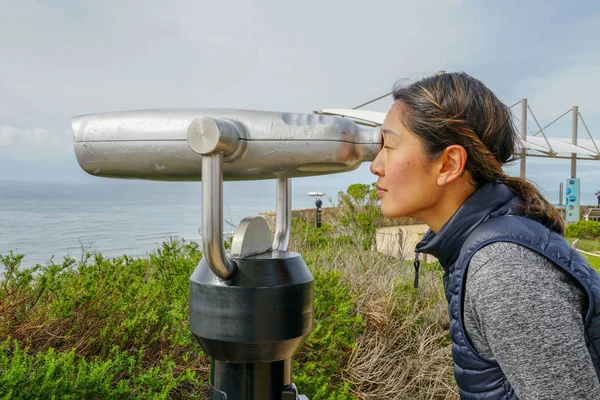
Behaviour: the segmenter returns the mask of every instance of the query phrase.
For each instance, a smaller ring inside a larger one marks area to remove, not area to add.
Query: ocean
[[[52,256],[56,260],[62,260],[66,255],[79,259],[85,250],[99,251],[106,256],[145,256],[171,237],[200,242],[202,182],[160,182],[106,179],[90,183],[48,182],[0,182],[0,254],[5,255],[11,250],[16,253],[25,255],[22,263],[23,267],[47,262]],[[252,182],[224,182],[224,231],[232,233],[239,221],[245,217],[275,210],[276,180]],[[293,209],[314,207],[315,198],[308,196],[308,191],[321,191],[327,193],[323,198],[323,206],[332,205],[337,199],[337,192],[347,187],[329,177],[324,178],[312,177],[292,180],[292,205]]]
[[[5,255],[10,251],[25,255],[22,267],[46,263],[51,257],[61,261],[66,255],[79,259],[85,250],[99,251],[106,256],[145,256],[171,237],[200,242],[201,216],[201,182],[162,182],[90,178],[90,182],[22,182],[0,181],[0,254]],[[239,221],[245,217],[275,210],[276,180],[224,183],[224,232],[232,233]],[[373,183],[377,178],[369,174],[368,166],[352,172],[327,176],[292,179],[292,208],[297,209],[314,207],[315,198],[308,196],[308,192],[315,191],[327,193],[322,199],[324,208],[337,203],[337,192],[346,190],[351,183]],[[530,163],[528,171],[553,204],[558,201],[558,184],[565,181],[563,173],[543,172],[548,166]],[[582,204],[596,205],[595,191],[600,187],[597,178],[597,162],[580,167],[582,178]],[[512,176],[519,171],[517,166],[508,171]]]

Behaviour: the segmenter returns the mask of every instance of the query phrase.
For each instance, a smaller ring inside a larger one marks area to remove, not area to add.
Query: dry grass
[[[458,393],[453,374],[453,362],[451,356],[451,344],[448,334],[447,302],[443,294],[440,266],[422,266],[418,289],[413,288],[414,270],[411,262],[404,262],[360,247],[361,239],[355,230],[352,234],[354,243],[350,245],[329,244],[318,252],[310,251],[317,256],[307,260],[314,268],[339,270],[345,283],[349,284],[357,302],[357,312],[363,316],[364,328],[358,338],[344,370],[340,372],[344,380],[352,384],[354,394],[360,399],[378,400],[401,399],[457,399]],[[333,231],[342,234],[349,233],[341,226],[336,226],[334,215],[329,222],[334,226]],[[292,248],[305,249],[307,244],[301,240],[291,243]]]
[[[429,271],[422,274],[419,290],[415,291],[412,286],[413,276],[411,267],[385,257],[375,257],[371,254],[347,254],[343,261],[339,257],[337,263],[330,264],[343,273],[344,280],[349,283],[358,301],[357,311],[365,318],[365,328],[357,342],[343,375],[344,379],[352,383],[358,399],[449,399],[458,397],[454,383],[450,345],[447,335],[448,321],[445,299],[441,296],[439,275]],[[357,258],[369,259],[368,269],[364,271],[361,265],[354,262]]]

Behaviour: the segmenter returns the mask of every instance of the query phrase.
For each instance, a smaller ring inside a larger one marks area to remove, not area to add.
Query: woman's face
[[[439,201],[441,193],[436,174],[431,173],[431,166],[427,159],[423,146],[417,135],[411,132],[402,124],[401,119],[402,106],[394,104],[388,113],[382,127],[383,141],[382,148],[370,167],[371,172],[378,176],[377,187],[381,202],[382,213],[389,217],[397,217],[410,216],[423,219]]]

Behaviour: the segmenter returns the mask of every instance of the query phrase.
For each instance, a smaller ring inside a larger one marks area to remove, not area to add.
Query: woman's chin
[[[386,207],[381,207],[382,214],[386,217],[391,218],[399,218],[404,217],[407,215],[404,213],[400,211],[402,210],[391,210],[384,208]]]
[[[395,204],[391,207],[383,203],[380,208],[382,213],[385,217],[392,218],[404,218],[408,217],[419,218],[415,214],[419,213],[420,209],[416,207],[401,207],[397,204]]]

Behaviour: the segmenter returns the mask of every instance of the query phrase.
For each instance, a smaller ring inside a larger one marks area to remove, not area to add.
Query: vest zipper
[[[415,251],[414,267],[415,271],[414,286],[415,289],[418,288],[419,278],[419,271],[420,265],[419,256],[419,252],[417,251]]]

